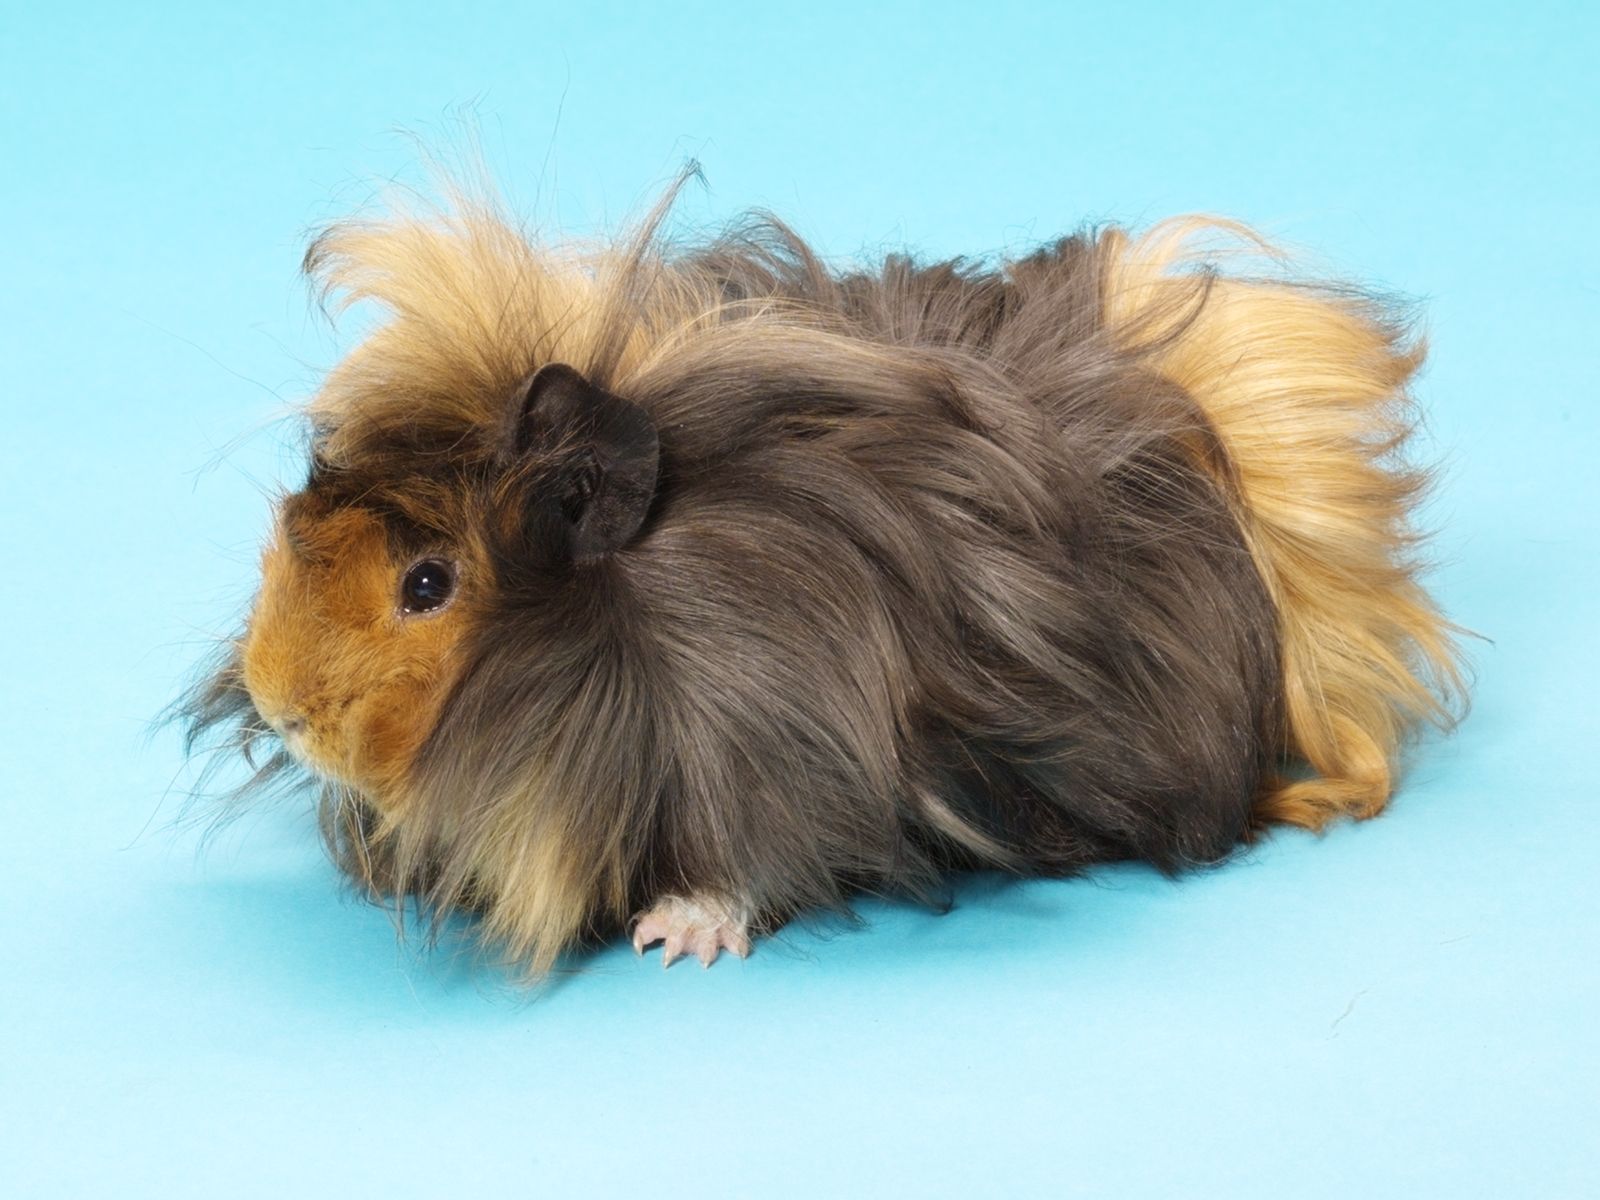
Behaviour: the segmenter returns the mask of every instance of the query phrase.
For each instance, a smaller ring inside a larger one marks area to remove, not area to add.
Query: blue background
[[[0,365],[0,803],[0,1193],[7,1196],[650,1195],[1578,1196],[1600,1194],[1595,835],[1597,440],[1597,22],[1595,5],[981,6],[966,14],[885,7],[487,6],[278,4],[229,16],[208,6],[9,7],[0,25]],[[1439,592],[1454,617],[1479,631],[1477,708],[1455,738],[1425,744],[1389,816],[1321,838],[1283,831],[1221,870],[1170,883],[1142,869],[1104,870],[1077,882],[964,886],[950,915],[864,903],[864,930],[792,930],[745,961],[662,969],[616,945],[530,1002],[490,968],[397,945],[386,914],[343,896],[297,805],[250,816],[205,848],[174,821],[191,780],[172,736],[144,734],[214,636],[231,631],[247,600],[270,487],[300,471],[291,410],[348,342],[309,306],[295,270],[307,230],[373,198],[375,178],[416,179],[414,148],[396,129],[448,136],[471,102],[488,156],[523,209],[582,233],[635,213],[688,155],[703,159],[710,186],[685,200],[691,220],[771,204],[836,256],[908,243],[934,253],[1017,248],[1095,217],[1141,222],[1188,209],[1226,212],[1315,251],[1315,262],[1425,299],[1435,355],[1421,386],[1445,479],[1434,506]]]

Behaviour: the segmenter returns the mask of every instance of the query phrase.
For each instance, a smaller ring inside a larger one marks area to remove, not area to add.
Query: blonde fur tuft
[[[1429,478],[1404,453],[1419,419],[1407,385],[1424,358],[1424,344],[1377,301],[1339,288],[1220,275],[1199,240],[1220,233],[1268,254],[1271,250],[1237,225],[1191,217],[1165,222],[1136,240],[1109,233],[1107,317],[1126,342],[1150,346],[1154,367],[1191,394],[1214,423],[1229,453],[1242,499],[1241,522],[1280,615],[1289,757],[1305,760],[1315,777],[1280,779],[1265,791],[1256,810],[1261,819],[1319,829],[1343,815],[1366,819],[1382,811],[1393,791],[1402,743],[1421,725],[1451,726],[1465,695],[1456,626],[1445,620],[1419,582],[1418,541],[1411,517]]]

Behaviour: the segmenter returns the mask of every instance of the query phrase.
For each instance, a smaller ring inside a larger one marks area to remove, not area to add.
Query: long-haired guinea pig
[[[1220,860],[1255,828],[1374,816],[1389,800],[1403,743],[1421,723],[1449,724],[1461,688],[1456,633],[1420,585],[1411,515],[1425,479],[1404,454],[1416,414],[1406,387],[1423,354],[1390,307],[1353,289],[1224,268],[1206,239],[1262,249],[1239,227],[1185,218],[1134,238],[1115,228],[1067,237],[1018,259],[829,267],[783,224],[764,216],[691,244],[661,233],[665,202],[633,235],[601,250],[537,244],[487,201],[459,198],[444,208],[334,225],[313,242],[305,265],[329,295],[386,313],[309,403],[309,475],[280,505],[248,625],[187,703],[191,735],[256,753],[258,784],[289,770],[319,782],[322,829],[337,864],[370,893],[434,916],[471,910],[484,939],[534,977],[574,945],[631,930],[636,944],[709,961],[794,916],[867,891],[932,896],[952,869],[1061,874],[1110,860],[1141,860],[1167,872]]]

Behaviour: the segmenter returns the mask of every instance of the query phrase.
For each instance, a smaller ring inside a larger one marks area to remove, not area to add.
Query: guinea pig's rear
[[[335,226],[312,247],[307,266],[333,294],[379,303],[389,316],[331,375],[310,408],[314,466],[282,508],[249,627],[194,703],[196,727],[236,721],[246,742],[272,738],[323,783],[323,826],[340,865],[377,893],[419,896],[433,913],[477,909],[485,937],[536,975],[573,943],[623,930],[706,962],[802,910],[840,906],[858,889],[929,894],[952,868],[1064,873],[1104,860],[1141,859],[1169,871],[1220,860],[1256,824],[1374,816],[1390,797],[1401,745],[1422,721],[1446,724],[1460,690],[1453,633],[1418,583],[1410,515],[1424,478],[1404,458],[1414,414],[1405,386],[1421,355],[1382,306],[1347,289],[1227,275],[1188,247],[1218,227],[1178,222],[1136,240],[1110,229],[996,265],[888,260],[876,271],[833,272],[785,227],[766,219],[686,250],[645,229],[618,250],[591,255],[536,247],[487,205],[463,201],[449,212]]]

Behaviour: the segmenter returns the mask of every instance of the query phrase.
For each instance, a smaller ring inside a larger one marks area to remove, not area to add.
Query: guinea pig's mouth
[[[274,728],[275,732],[281,745],[291,758],[301,765],[309,769],[316,770],[316,766],[305,747],[302,730]]]
[[[366,794],[371,791],[370,782],[351,770],[349,762],[331,759],[325,748],[319,748],[311,730],[303,723],[280,726],[269,724],[284,751],[295,765],[307,772],[318,782],[336,785]]]
[[[322,781],[353,785],[353,781],[345,777],[339,772],[330,768],[327,762],[318,758],[309,747],[307,733],[303,729],[278,732],[279,740],[285,751],[294,762]]]
[[[263,731],[273,735],[290,759],[319,778],[332,780],[335,776],[314,755],[309,746],[309,729],[304,716],[266,716],[257,705],[257,712]]]

